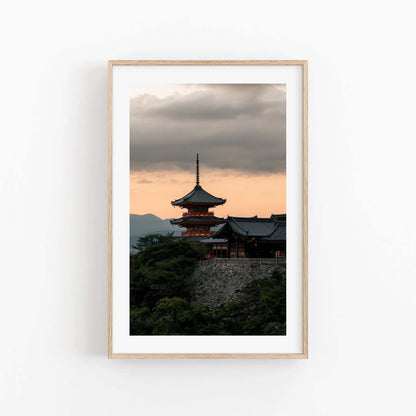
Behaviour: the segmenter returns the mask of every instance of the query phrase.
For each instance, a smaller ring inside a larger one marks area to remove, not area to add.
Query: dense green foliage
[[[215,313],[192,299],[192,283],[190,277],[198,260],[205,258],[206,248],[202,245],[174,239],[171,235],[150,235],[140,239],[136,247],[140,250],[138,254],[130,258],[130,335],[286,335],[286,280],[284,275],[276,269],[270,278],[254,280],[241,290],[238,299],[219,308]]]
[[[137,245],[132,246],[132,248],[136,249],[139,251],[141,251],[151,246],[164,242],[172,241],[173,239],[173,231],[172,233],[164,234],[149,234],[143,237],[139,238],[136,244]]]
[[[254,280],[247,285],[241,290],[238,299],[222,306],[217,313],[217,318],[222,322],[226,332],[231,334],[246,335],[286,335],[286,280],[284,275],[276,269],[273,273],[271,277],[259,280]]]

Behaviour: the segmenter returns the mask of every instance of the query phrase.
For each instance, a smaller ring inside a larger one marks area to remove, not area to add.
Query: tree
[[[273,273],[271,277],[252,281],[241,290],[237,299],[220,308],[218,312],[218,318],[223,324],[226,331],[231,334],[236,335],[286,335],[286,278],[284,273],[277,269]]]
[[[168,297],[179,297],[187,300],[191,300],[192,283],[190,278],[196,265],[196,261],[205,257],[206,249],[203,245],[192,244],[182,240],[169,240],[162,242],[150,245],[137,255],[131,258],[130,263],[130,306],[138,308],[146,306],[152,309],[160,299]]]
[[[190,302],[175,296],[174,298],[165,298],[160,300],[153,311],[154,322],[153,335],[208,335],[219,332],[215,320],[208,308],[194,301]]]
[[[136,245],[131,246],[139,252],[151,246],[161,243],[174,240],[173,233],[172,231],[171,233],[163,234],[159,233],[153,234],[149,234],[139,238],[136,243]]]
[[[269,278],[253,280],[240,291],[237,299],[221,307],[215,313],[193,300],[193,285],[191,277],[198,260],[205,258],[206,249],[203,245],[175,239],[171,236],[150,235],[141,240],[144,247],[141,252],[130,258],[130,335],[286,335],[286,278],[284,273],[276,269]]]
[[[154,327],[152,312],[150,308],[146,307],[140,308],[132,308],[130,312],[130,335],[152,335],[153,325]]]

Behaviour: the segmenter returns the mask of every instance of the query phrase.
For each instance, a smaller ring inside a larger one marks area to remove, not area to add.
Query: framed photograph
[[[108,358],[308,358],[307,266],[308,262],[307,207],[307,116],[308,112],[307,61],[109,61],[109,160],[108,333]]]

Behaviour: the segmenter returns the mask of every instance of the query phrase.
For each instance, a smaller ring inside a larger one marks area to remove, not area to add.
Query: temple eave
[[[176,206],[178,206],[182,208],[185,208],[189,206],[196,206],[213,207],[225,204],[226,203],[226,199],[221,200],[223,201],[215,202],[194,202],[186,201],[177,202],[181,200],[171,201],[171,205]]]
[[[214,226],[225,223],[226,221],[225,219],[208,217],[204,218],[202,217],[199,219],[193,218],[192,217],[190,222],[189,218],[184,217],[186,218],[182,218],[174,219],[170,221],[172,225],[188,226],[190,227],[200,225],[207,225]]]

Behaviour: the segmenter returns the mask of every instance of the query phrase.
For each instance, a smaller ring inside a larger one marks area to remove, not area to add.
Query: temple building
[[[281,258],[285,258],[286,254],[286,214],[273,214],[270,218],[246,217],[228,217],[225,224],[209,238],[201,241],[208,245],[212,257],[249,258],[269,258],[274,257]],[[218,257],[213,249],[221,242],[222,247],[226,241],[226,252],[222,251]]]
[[[170,220],[171,224],[187,229],[182,234],[182,238],[206,245],[208,249],[207,258],[278,258],[285,262],[286,250],[286,214],[273,214],[269,218],[247,217],[233,217],[229,216],[225,219],[216,217],[210,208],[225,204],[226,199],[216,197],[208,193],[200,186],[199,175],[199,156],[197,153],[196,164],[196,184],[192,191],[183,197],[171,202],[171,205],[186,209],[181,218]],[[217,231],[213,232],[210,228],[223,224]]]
[[[183,197],[170,203],[174,206],[178,206],[183,209],[186,209],[181,218],[171,220],[170,223],[187,229],[182,232],[182,237],[209,237],[214,233],[210,229],[226,221],[222,218],[215,217],[214,212],[208,210],[211,208],[224,204],[227,200],[216,197],[207,192],[200,186],[199,175],[199,156],[197,153],[196,164],[196,184],[193,190]]]

